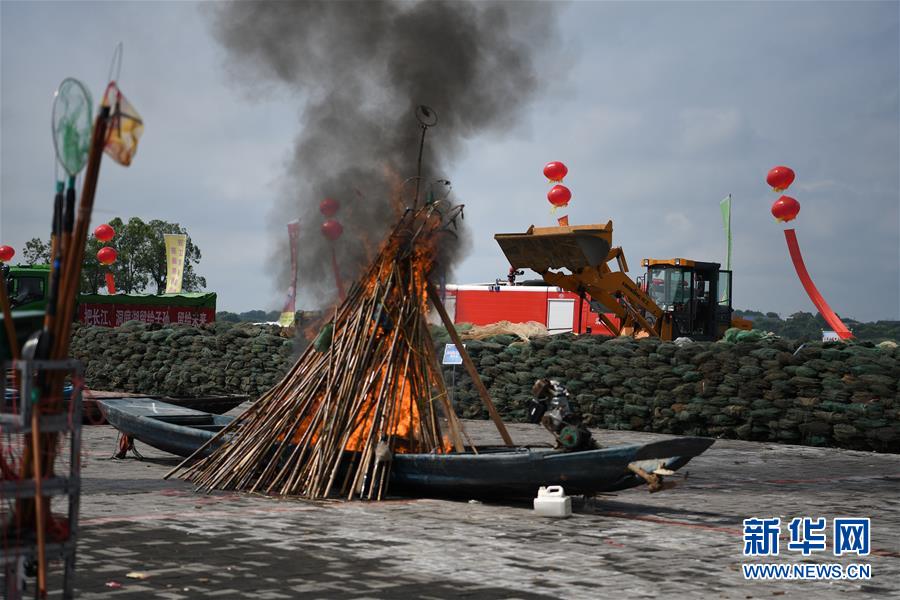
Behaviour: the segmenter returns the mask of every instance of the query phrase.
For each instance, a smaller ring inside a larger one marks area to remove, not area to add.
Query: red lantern
[[[98,251],[97,256],[98,261],[103,265],[110,265],[116,262],[117,258],[117,254],[116,250],[110,247],[103,247]]]
[[[334,219],[329,219],[322,224],[321,231],[324,236],[332,242],[337,240],[343,234],[343,228],[340,222]]]
[[[340,207],[340,203],[335,199],[329,197],[321,201],[320,206],[320,212],[325,216],[329,218],[333,217],[336,214]]]
[[[787,189],[795,179],[795,174],[793,170],[785,166],[776,166],[769,171],[766,179],[768,184],[772,187],[775,192],[780,192]]]
[[[550,203],[555,207],[562,207],[567,205],[571,198],[571,192],[567,187],[558,184],[552,187],[548,192],[547,197]]]
[[[15,254],[15,250],[10,246],[3,245],[5,246],[0,246],[0,262],[7,262],[11,261]]]
[[[113,239],[115,235],[115,232],[111,226],[107,224],[102,224],[94,229],[94,234],[98,241],[103,243],[107,243]]]
[[[795,199],[785,195],[783,195],[773,203],[771,210],[774,217],[780,222],[787,222],[796,218],[800,210],[800,203]]]
[[[561,162],[553,161],[546,164],[543,170],[544,175],[551,181],[556,182],[562,181],[568,172],[567,167]]]

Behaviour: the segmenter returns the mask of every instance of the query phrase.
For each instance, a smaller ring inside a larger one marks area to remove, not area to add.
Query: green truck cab
[[[88,325],[115,327],[132,320],[157,324],[183,324],[199,326],[214,322],[217,296],[214,292],[185,292],[176,294],[140,294],[136,293],[98,294],[79,294],[76,300],[74,319]],[[14,317],[21,313],[43,313],[46,307],[50,284],[50,265],[23,265],[11,266],[3,265],[3,278],[6,284]]]
[[[115,327],[129,321],[166,325],[170,324],[200,326],[214,322],[217,296],[214,292],[191,292],[175,294],[78,294],[73,319],[87,325]],[[2,265],[2,278],[7,290],[10,302],[19,348],[27,337],[42,326],[50,285],[50,265]],[[9,345],[4,332],[0,336],[0,360],[9,359]],[[4,326],[0,313],[0,327]]]
[[[49,289],[50,265],[23,265],[11,266],[3,265],[3,278],[6,284],[11,307],[15,311],[44,311],[46,306],[46,299]]]

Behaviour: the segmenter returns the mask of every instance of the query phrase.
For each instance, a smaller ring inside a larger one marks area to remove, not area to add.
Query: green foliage
[[[894,321],[880,320],[875,322],[864,323],[852,321],[847,323],[857,338],[875,342],[879,342],[887,340],[900,342],[900,321]]]
[[[26,242],[23,251],[23,256],[25,263],[29,265],[46,264],[50,264],[50,245],[39,238],[33,238]]]
[[[736,310],[734,315],[752,320],[754,329],[771,332],[785,338],[801,341],[821,341],[822,331],[831,329],[820,313],[796,312],[783,321],[777,313],[771,312],[765,313],[749,310]],[[886,340],[900,341],[900,321],[878,321],[874,323],[863,323],[843,317],[844,322],[856,338],[863,341],[881,342]]]
[[[87,241],[85,252],[85,259],[82,269],[82,293],[93,293],[105,286],[104,275],[108,270],[113,273],[117,290],[129,293],[144,291],[149,283],[147,264],[149,260],[149,237],[154,234],[145,223],[138,218],[131,218],[127,224],[117,217],[108,222],[116,233],[115,238],[106,245],[92,236]],[[117,262],[109,266],[100,265],[96,255],[99,250],[108,244],[117,250]]]
[[[215,318],[219,321],[236,322],[252,322],[256,323],[265,322],[274,322],[278,321],[281,315],[281,311],[273,310],[268,312],[261,310],[252,310],[239,313],[224,311],[218,311]],[[301,312],[298,312],[296,317],[300,318]]]
[[[147,224],[137,217],[130,218],[127,223],[117,216],[108,222],[117,234],[109,244],[100,243],[92,234],[86,242],[80,289],[81,293],[95,293],[105,286],[105,273],[109,271],[113,274],[117,290],[129,293],[144,292],[153,286],[156,294],[164,294],[166,285],[166,260],[164,239],[163,235],[168,233],[187,234],[186,230],[178,224],[154,219]],[[188,235],[182,289],[186,292],[202,291],[206,285],[206,280],[197,274],[193,267],[201,260],[201,252]],[[34,238],[26,243],[24,255],[29,264],[49,263],[49,245],[38,238]],[[96,253],[107,244],[117,250],[117,262],[110,266],[100,265]]]
[[[187,234],[186,230],[178,224],[155,220],[146,223],[134,216],[125,223],[117,216],[108,223],[116,232],[116,236],[109,244],[117,250],[118,256],[117,262],[110,267],[104,267],[97,262],[96,254],[103,245],[92,236],[87,243],[85,266],[86,276],[81,279],[93,292],[105,285],[104,277],[105,269],[112,269],[117,289],[127,293],[147,291],[150,286],[154,285],[156,294],[164,294],[166,286],[166,260],[164,234],[170,233]],[[201,253],[188,236],[182,288],[185,292],[201,291],[206,285],[205,278],[198,276],[192,265],[199,263]]]
[[[187,235],[187,230],[176,223],[170,223],[159,220],[151,220],[147,226],[152,233],[147,239],[149,246],[146,256],[147,260],[146,268],[152,282],[156,284],[158,294],[164,293],[166,286],[166,258],[164,238],[164,234],[182,234]],[[193,265],[198,264],[201,258],[201,250],[193,243],[188,235],[185,256],[185,263],[182,281],[183,290],[188,292],[199,291],[206,287],[206,280],[194,271]]]

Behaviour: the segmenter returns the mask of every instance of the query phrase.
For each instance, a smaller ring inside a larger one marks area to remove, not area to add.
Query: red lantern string
[[[340,273],[336,255],[336,250],[334,242],[341,237],[343,230],[341,223],[335,219],[329,219],[321,225],[321,232],[326,238],[332,242],[332,257],[332,268],[340,300],[343,301],[346,295]]]
[[[103,243],[107,243],[113,239],[115,235],[115,231],[110,225],[106,224],[102,224],[94,229],[94,234],[98,241]]]
[[[15,254],[15,250],[10,246],[5,245],[0,247],[0,262],[7,262],[11,261]]]
[[[561,162],[557,161],[553,161],[546,164],[543,170],[543,173],[550,182],[561,182],[568,173],[568,168]]]
[[[332,267],[336,285],[340,301],[343,302],[346,296],[345,289],[342,280],[336,256],[335,246],[332,244]]]
[[[329,218],[333,217],[338,211],[340,207],[340,204],[338,200],[329,197],[321,201],[320,206],[320,212],[325,216]]]
[[[328,239],[333,242],[340,238],[343,232],[343,228],[340,222],[334,219],[329,219],[322,224],[321,229],[322,234]]]
[[[552,187],[547,194],[548,201],[556,208],[562,207],[567,205],[571,199],[571,192],[567,187],[558,184]]]
[[[113,275],[110,271],[105,274],[105,279],[107,290],[110,295],[116,294],[116,289]]]
[[[97,256],[98,261],[103,265],[110,265],[116,262],[117,258],[117,254],[116,250],[110,247],[103,247],[98,251]]]
[[[788,222],[796,218],[800,210],[800,205],[798,201],[790,196],[783,195],[773,203],[771,210],[772,215],[780,222]]]
[[[769,171],[766,179],[768,184],[772,187],[775,192],[781,192],[785,190],[791,185],[795,178],[795,174],[793,170],[785,166],[776,166]]]

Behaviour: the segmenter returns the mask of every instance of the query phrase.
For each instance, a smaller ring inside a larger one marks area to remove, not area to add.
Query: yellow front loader
[[[633,282],[627,274],[628,267],[621,247],[612,247],[612,220],[603,225],[566,226],[539,228],[532,226],[525,233],[497,234],[495,238],[514,269],[528,268],[540,274],[547,283],[589,298],[592,308],[608,328],[617,335],[650,336],[671,340],[684,336],[697,340],[717,340],[730,327],[750,328],[749,321],[732,317],[731,294],[731,272],[722,270],[719,264],[677,258],[668,260],[645,259],[646,275]],[[619,318],[619,326],[607,318],[604,313],[613,313]],[[615,260],[616,271],[609,266]]]

